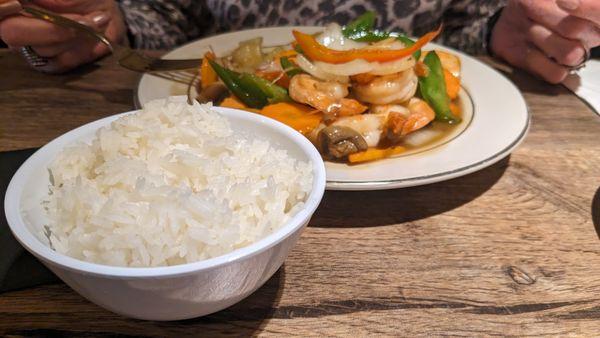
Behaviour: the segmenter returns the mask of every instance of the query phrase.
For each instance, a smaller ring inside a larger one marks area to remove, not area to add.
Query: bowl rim
[[[6,216],[9,227],[16,239],[31,253],[45,263],[50,263],[69,270],[90,275],[109,277],[134,279],[144,277],[173,277],[195,273],[249,258],[265,251],[278,244],[307,224],[320,203],[324,193],[326,184],[325,166],[321,156],[312,143],[304,136],[285,124],[261,115],[235,109],[219,107],[212,107],[227,118],[242,119],[252,123],[265,125],[278,131],[293,141],[310,159],[313,169],[313,182],[311,190],[302,209],[276,231],[261,239],[247,246],[219,256],[200,261],[170,266],[152,267],[124,267],[104,265],[81,260],[56,252],[42,242],[26,227],[20,207],[24,188],[38,162],[47,160],[46,153],[50,150],[61,149],[79,139],[77,135],[90,130],[96,130],[122,116],[139,112],[139,109],[102,118],[74,129],[54,139],[39,149],[22,164],[12,178],[7,189],[4,203]]]

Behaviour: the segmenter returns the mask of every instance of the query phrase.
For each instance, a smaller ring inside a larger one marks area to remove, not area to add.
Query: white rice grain
[[[163,266],[187,263],[218,256],[248,245],[275,231],[301,209],[312,185],[312,171],[310,163],[295,160],[284,150],[276,149],[266,141],[246,138],[233,132],[227,120],[207,105],[189,106],[180,100],[172,98],[148,103],[143,111],[120,118],[97,132],[91,144],[81,143],[63,150],[50,166],[50,193],[45,204],[49,218],[50,242],[54,250],[78,259],[107,265],[136,267]]]

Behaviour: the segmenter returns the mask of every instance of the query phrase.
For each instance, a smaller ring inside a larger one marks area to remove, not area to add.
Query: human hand
[[[516,67],[524,69],[538,76],[551,83],[561,83],[572,68],[584,62],[591,49],[600,45],[600,1],[596,0],[510,0],[493,29],[490,44],[493,53]]]
[[[12,49],[17,50],[25,46],[30,46],[34,52],[40,56],[48,59],[47,65],[34,68],[43,72],[57,73],[63,72],[92,61],[108,53],[108,49],[105,45],[80,34],[71,29],[64,28],[38,19],[21,15],[14,15],[21,9],[12,1],[0,0],[0,38]],[[119,43],[124,39],[126,30],[124,22],[118,6],[114,0],[33,0],[29,4],[47,9],[92,27],[97,30],[104,33],[111,42]]]
[[[0,20],[4,17],[11,15],[17,14],[20,12],[21,8],[21,4],[16,0],[0,0]]]

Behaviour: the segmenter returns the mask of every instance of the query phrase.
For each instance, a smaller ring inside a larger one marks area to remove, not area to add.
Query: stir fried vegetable
[[[283,102],[265,106],[259,113],[279,121],[291,127],[301,133],[306,134],[313,130],[321,123],[323,114],[305,105],[291,102]]]
[[[401,49],[394,50],[388,49],[354,49],[346,51],[333,50],[318,43],[315,37],[295,30],[293,31],[296,41],[301,48],[305,55],[314,60],[337,64],[349,62],[358,59],[363,59],[372,62],[384,62],[396,60],[410,55],[435,38],[441,32],[441,26],[438,30],[430,32],[426,34],[418,40],[412,46]]]
[[[219,106],[228,108],[239,109],[248,111],[256,113],[258,113],[261,111],[258,109],[254,109],[249,107],[242,102],[235,96],[232,95],[224,99],[219,105]]]
[[[218,94],[221,106],[247,110],[275,119],[293,128],[307,137],[317,147],[324,158],[356,164],[373,161],[397,155],[407,150],[440,140],[444,134],[462,120],[461,106],[457,100],[460,89],[460,58],[450,53],[421,51],[422,47],[438,35],[442,28],[428,33],[416,41],[396,32],[386,32],[375,29],[376,17],[374,12],[366,12],[345,27],[332,23],[322,33],[308,34],[293,30],[295,41],[287,48],[263,48],[261,38],[245,41],[231,54],[217,58],[211,53],[206,54],[200,69],[202,89],[197,97],[206,99],[210,91]]]
[[[406,151],[406,148],[399,146],[387,148],[382,149],[376,148],[370,148],[364,151],[359,152],[348,155],[348,161],[353,164],[355,164],[373,161],[389,157],[400,154]]]
[[[232,55],[232,61],[241,69],[245,71],[251,71],[257,67],[263,60],[262,45],[262,38],[257,38],[249,40],[243,42],[233,51]]]
[[[294,65],[287,57],[281,57],[280,59],[280,63],[282,68],[290,78],[294,76],[302,73],[302,70]]]
[[[375,13],[371,11],[368,11],[346,26],[342,31],[342,32],[345,37],[358,42],[378,42],[392,37],[402,42],[406,47],[410,47],[414,45],[415,41],[401,34],[393,32],[387,32],[374,29],[375,21]],[[421,51],[417,50],[413,54],[416,60],[420,59]]]
[[[446,69],[444,68],[443,70],[445,83],[446,87],[446,91],[450,100],[455,100],[458,96],[458,95],[460,88],[460,80],[451,73]]]
[[[359,40],[364,37],[366,33],[372,32],[375,24],[376,18],[375,13],[371,11],[367,11],[345,27],[342,32],[344,36],[353,40]]]
[[[212,60],[207,61],[230,91],[240,99],[247,106],[253,108],[261,108],[270,103],[274,103],[286,101],[290,101],[288,94],[286,89],[270,82],[267,80],[253,74],[235,72],[224,67]]]
[[[290,101],[292,100],[289,97],[286,89],[258,76],[251,74],[240,74],[240,80],[241,84],[248,87],[253,86],[259,88],[261,92],[267,96],[267,100],[269,104],[281,102]]]
[[[415,43],[413,40],[403,35],[399,35],[395,38],[400,41],[405,44],[404,45],[408,47],[412,47]],[[421,50],[419,49],[413,53],[413,58],[414,56],[415,60],[419,60],[421,55]]]
[[[247,82],[243,83],[240,78],[240,73],[228,69],[220,65],[216,62],[210,59],[208,62],[229,90],[246,105],[252,108],[261,108],[268,103],[267,97],[260,89],[252,85]]]
[[[215,55],[211,52],[206,52],[201,64],[200,72],[201,88],[205,88],[214,83],[218,80],[218,76],[210,65],[208,61],[215,59]]]
[[[423,76],[419,77],[419,89],[421,94],[425,100],[434,110],[436,114],[436,119],[442,121],[452,124],[454,123],[458,123],[462,120],[453,114],[450,108],[450,101],[447,93],[442,66],[439,58],[436,52],[429,52],[426,56],[423,62],[429,69],[427,76]]]

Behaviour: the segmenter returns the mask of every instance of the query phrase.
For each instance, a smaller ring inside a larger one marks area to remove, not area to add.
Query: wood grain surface
[[[91,304],[62,283],[0,294],[0,335],[25,336],[195,336],[199,335],[334,336],[399,335],[552,336],[599,336],[600,330],[600,118],[563,87],[547,85],[522,73],[507,74],[523,92],[533,116],[531,131],[523,144],[509,157],[486,169],[461,178],[421,187],[377,192],[327,192],[321,206],[282,268],[261,289],[239,304],[218,313],[201,318],[176,322],[151,322],[127,319]],[[116,67],[110,58],[69,75],[51,76],[31,72],[19,58],[3,52],[0,57],[0,150],[38,147],[68,130],[95,119],[132,108],[132,92],[138,76]]]

